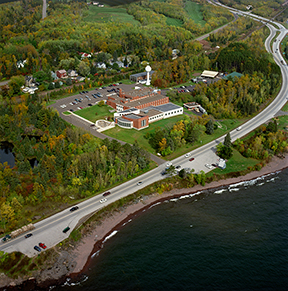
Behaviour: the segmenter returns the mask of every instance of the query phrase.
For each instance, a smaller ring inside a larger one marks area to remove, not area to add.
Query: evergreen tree
[[[232,146],[230,133],[228,132],[226,136],[225,135],[224,144],[225,146],[230,148]]]
[[[207,122],[206,127],[206,133],[210,135],[214,133],[214,125],[211,119]]]

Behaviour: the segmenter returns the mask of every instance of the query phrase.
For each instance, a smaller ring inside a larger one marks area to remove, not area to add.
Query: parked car
[[[104,193],[103,196],[107,196],[111,194],[111,193],[112,192],[108,191]]]
[[[69,210],[72,212],[79,209],[79,207],[78,206],[74,206]]]
[[[34,249],[39,252],[41,252],[41,248],[40,247],[36,245],[35,247],[34,245]]]
[[[31,233],[29,233],[25,235],[25,238],[28,238],[32,236],[34,234]]]
[[[39,246],[44,249],[46,249],[47,248],[45,244],[43,243],[39,243]]]
[[[69,110],[72,112],[75,110],[71,109]]]
[[[88,106],[92,106],[93,105],[89,103]]]
[[[205,164],[205,168],[206,166],[209,170],[210,168],[211,170],[212,166],[211,164]]]

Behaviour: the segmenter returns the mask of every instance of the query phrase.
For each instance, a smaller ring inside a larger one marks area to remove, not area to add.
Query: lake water
[[[4,142],[0,143],[0,163],[2,163],[7,162],[10,166],[11,168],[14,167],[15,163],[15,158],[12,152],[13,148],[13,145],[7,142]]]
[[[53,290],[82,290],[126,290],[230,290],[288,290],[288,169],[282,172],[247,184],[237,185],[221,190],[207,192],[191,197],[186,195],[180,199],[171,199],[148,209],[141,215],[129,222],[105,242],[103,249],[99,253],[94,254],[89,270],[82,281],[73,283],[68,279],[64,285],[53,288]]]

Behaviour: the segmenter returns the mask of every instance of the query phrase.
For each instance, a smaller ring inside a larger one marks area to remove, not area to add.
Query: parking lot
[[[55,108],[60,113],[67,111],[74,112],[94,105],[104,99],[105,103],[109,96],[117,95],[117,91],[121,88],[124,91],[128,91],[132,90],[135,86],[135,84],[131,85],[122,84],[118,83],[110,84],[110,85],[98,88],[90,89],[85,89],[77,94],[64,98],[58,100],[53,104],[49,106]],[[138,87],[142,87],[142,85],[137,85]]]

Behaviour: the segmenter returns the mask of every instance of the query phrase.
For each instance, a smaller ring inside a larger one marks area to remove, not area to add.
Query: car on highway
[[[192,161],[196,158],[190,158],[189,161]]]
[[[212,166],[211,164],[205,164],[205,168],[206,166],[209,170],[210,168],[211,170]]]
[[[100,202],[101,204],[106,202],[108,200],[105,198],[101,199]]]
[[[78,206],[74,206],[69,210],[72,212],[79,209],[79,207]]]
[[[31,233],[29,233],[25,235],[25,238],[28,238],[32,236],[34,234]]]
[[[174,168],[176,169],[180,169],[181,167],[182,166],[178,165]]]
[[[44,243],[39,243],[39,246],[44,249],[48,248],[47,247]]]
[[[140,180],[137,184],[137,186],[139,186],[143,184],[142,180],[141,182]]]
[[[65,233],[69,231],[70,229],[70,227],[66,227],[63,231],[63,233]]]
[[[191,153],[186,153],[185,156],[186,158],[190,157]]]
[[[235,130],[239,131],[243,128],[240,126]]]
[[[104,197],[110,195],[112,193],[109,191],[105,192],[103,195]]]
[[[41,252],[41,248],[40,247],[36,245],[35,247],[34,245],[34,249],[39,252]]]
[[[166,167],[169,168],[169,167],[173,165],[171,164],[173,163],[170,162],[166,163]]]

